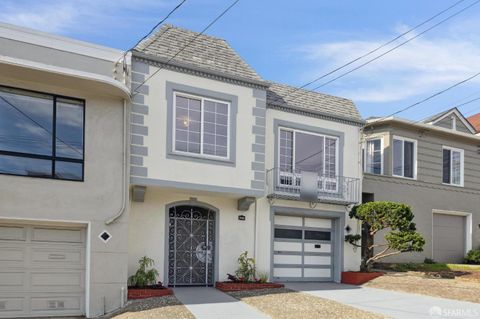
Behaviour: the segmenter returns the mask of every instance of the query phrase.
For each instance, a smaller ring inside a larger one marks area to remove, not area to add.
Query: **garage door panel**
[[[0,240],[10,240],[25,241],[26,239],[26,227],[18,226],[10,226],[6,225],[2,226],[0,224]]]
[[[310,242],[306,242],[304,245],[304,251],[307,252],[330,253],[331,253],[331,244],[324,243]],[[320,247],[317,246],[320,245]]]
[[[310,218],[305,218],[305,227],[311,227],[320,228],[331,229],[332,227],[332,222],[330,219]]]
[[[330,278],[331,276],[331,272],[330,268],[326,269],[322,268],[305,268],[304,271],[304,276],[307,277],[319,277]]]
[[[46,241],[51,242],[74,243],[83,243],[84,241],[83,230],[79,229],[60,229],[52,228],[34,227],[32,231],[32,241]]]
[[[25,247],[16,247],[0,243],[0,267],[7,267],[16,266],[21,267],[25,260],[26,251],[25,253]]]
[[[17,316],[24,314],[25,302],[25,297],[19,296],[14,296],[4,297],[0,296],[0,316],[8,317]]]
[[[39,267],[43,266],[57,268],[57,267],[66,268],[83,267],[84,263],[84,251],[79,249],[63,250],[54,249],[32,248],[32,262],[35,267]]]
[[[274,264],[302,264],[302,256],[300,255],[274,255]]]
[[[275,215],[274,220],[274,224],[276,225],[295,226],[301,227],[303,223],[302,218],[302,217],[289,216],[279,215]]]
[[[79,272],[66,273],[56,272],[50,272],[46,273],[40,272],[33,272],[30,279],[32,291],[65,292],[63,291],[81,291],[84,285],[84,278],[83,273]]]
[[[466,235],[465,228],[466,218],[465,216],[442,214],[433,214],[433,233],[432,237],[433,253],[433,259],[439,262],[447,262],[454,263],[463,261],[465,250],[465,245]]]
[[[78,312],[82,309],[83,298],[76,296],[51,296],[47,297],[31,297],[31,310],[39,312],[44,311],[48,311],[61,312],[62,315],[66,311],[73,312],[71,311]]]
[[[18,290],[19,289],[23,289],[25,285],[26,280],[26,275],[24,272],[12,271],[3,271],[1,272],[0,273],[0,291],[8,291],[14,289]]]
[[[332,262],[331,257],[329,256],[304,256],[304,264],[307,265],[330,265]]]
[[[287,242],[275,241],[274,244],[274,250],[277,251],[284,251],[301,252],[302,250],[302,243],[300,242]]]
[[[275,267],[274,270],[274,277],[290,277],[301,278],[302,276],[302,269],[300,268],[283,268]]]

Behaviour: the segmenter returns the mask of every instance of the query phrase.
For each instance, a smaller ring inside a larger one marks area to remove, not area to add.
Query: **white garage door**
[[[275,215],[274,222],[273,259],[273,276],[275,281],[332,281],[333,269],[333,223],[331,219],[303,217],[279,215]]]
[[[83,315],[85,300],[85,230],[76,228],[64,228],[41,226],[0,224],[0,318]]]
[[[465,253],[466,229],[466,217],[464,216],[441,214],[433,214],[433,259],[438,262],[449,263],[462,263]]]

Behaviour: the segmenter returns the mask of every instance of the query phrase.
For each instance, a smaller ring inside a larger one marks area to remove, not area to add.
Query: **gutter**
[[[124,99],[123,102],[123,150],[122,183],[122,202],[121,207],[117,213],[111,217],[105,220],[105,224],[109,225],[113,223],[119,219],[124,213],[126,209],[128,194],[128,190],[127,183],[128,173],[127,171],[129,167],[128,155],[128,142],[127,135],[128,125],[127,100]]]

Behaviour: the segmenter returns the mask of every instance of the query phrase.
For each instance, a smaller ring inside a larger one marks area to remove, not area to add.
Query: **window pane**
[[[59,161],[55,161],[55,176],[56,178],[73,180],[82,180],[83,170],[83,165],[80,163],[75,163]]]
[[[0,87],[0,150],[52,156],[53,112],[53,99],[51,96]]]
[[[175,125],[176,129],[175,142],[175,150],[200,154],[200,133],[201,129],[200,124],[201,116],[200,109],[200,100],[177,96],[176,97],[176,116]]]
[[[393,174],[399,176],[403,176],[403,169],[402,165],[403,155],[403,141],[399,140],[394,140],[393,143]]]
[[[337,140],[332,138],[325,138],[325,177],[330,178],[335,178],[337,174],[336,169],[336,145]]]
[[[452,171],[451,175],[452,184],[457,185],[461,185],[461,153],[456,151],[452,151],[451,153],[452,157]]]
[[[408,177],[413,178],[414,176],[414,143],[405,141],[404,144],[404,177]]]
[[[61,157],[80,159],[83,159],[83,114],[84,110],[83,106],[83,102],[63,99],[57,99],[57,110],[56,133],[56,156]]]
[[[367,141],[366,150],[367,151],[366,158],[366,172],[368,173],[377,174],[381,174],[382,167],[381,148],[381,140],[379,139],[375,139],[377,140],[373,140]]]
[[[51,177],[52,173],[52,162],[48,160],[20,157],[0,155],[0,173],[12,174],[19,175],[41,177]]]
[[[450,183],[451,177],[451,173],[450,169],[451,165],[451,151],[447,149],[443,149],[443,183],[451,184]]]
[[[209,155],[227,157],[228,153],[227,149],[228,143],[228,115],[228,105],[208,100],[205,100],[204,125],[204,134],[203,138],[205,144],[203,148],[203,153]]]
[[[303,170],[305,171],[318,172],[319,174],[323,174],[324,155],[324,137],[315,135],[296,132],[295,135],[295,144],[294,149],[295,155],[295,171],[299,172]]]
[[[302,239],[302,230],[290,229],[284,229],[276,228],[275,231],[274,237],[276,238],[295,239]]]
[[[305,239],[312,240],[324,240],[328,241],[331,240],[331,234],[330,232],[322,231],[312,231],[306,230],[305,233]]]
[[[280,130],[280,166],[280,170],[286,172],[291,172],[293,168],[293,132],[284,130]]]

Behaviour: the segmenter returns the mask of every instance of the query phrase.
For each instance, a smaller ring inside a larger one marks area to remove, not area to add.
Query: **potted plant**
[[[215,286],[218,289],[225,292],[233,291],[274,288],[281,288],[285,286],[282,284],[268,282],[268,273],[258,273],[258,277],[256,270],[255,259],[248,256],[248,252],[246,251],[241,254],[237,260],[239,265],[237,270],[235,271],[235,275],[227,274],[228,281],[221,282],[217,282]]]
[[[154,267],[154,260],[146,256],[144,256],[138,261],[139,267],[136,273],[128,278],[128,299],[139,299],[169,295],[170,295],[174,292],[170,289],[164,287],[161,282],[155,282],[158,276],[158,272]]]
[[[344,240],[356,247],[360,247],[364,252],[360,267],[360,272],[342,272],[342,282],[352,284],[362,284],[383,274],[380,272],[371,272],[373,263],[383,258],[407,252],[421,252],[425,243],[424,238],[416,231],[416,227],[413,221],[414,215],[410,207],[404,204],[391,202],[370,202],[353,207],[349,214],[350,218],[355,218],[361,221],[364,229],[371,239],[380,231],[384,231],[385,243],[375,244],[372,241],[365,241],[358,243],[361,239],[361,235],[346,235]]]

